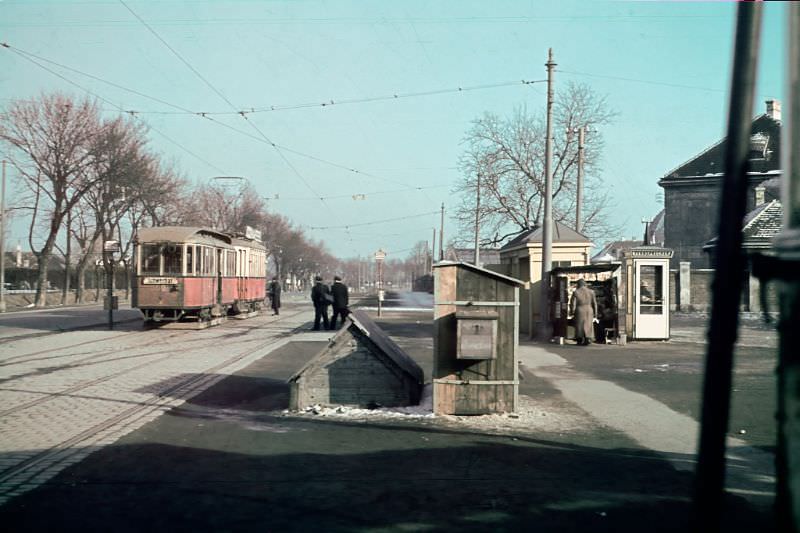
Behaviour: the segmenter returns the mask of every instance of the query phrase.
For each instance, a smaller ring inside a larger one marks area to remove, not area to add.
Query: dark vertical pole
[[[443,234],[444,218],[444,214],[445,210],[444,203],[442,203],[441,208],[441,217],[439,237],[439,259],[440,261],[444,260]]]
[[[434,226],[433,231],[431,250],[431,268],[430,273],[432,274],[433,270],[433,266],[436,261],[436,229]]]
[[[539,311],[540,319],[538,335],[542,340],[549,341],[552,335],[552,329],[549,319],[550,293],[549,273],[552,267],[552,242],[553,230],[552,207],[552,182],[553,178],[552,171],[552,117],[554,97],[553,92],[553,71],[556,64],[553,60],[552,48],[548,51],[547,72],[547,97],[546,120],[545,159],[545,183],[542,231],[542,256],[540,290],[540,300]],[[536,334],[531,327],[530,335],[532,339]],[[533,312],[533,306],[531,301],[531,315]]]
[[[779,286],[780,316],[778,328],[780,334],[778,380],[778,440],[776,464],[777,480],[776,503],[778,531],[800,532],[800,352],[796,344],[796,330],[800,320],[800,279],[796,278],[781,281]],[[774,248],[779,258],[795,266],[791,269],[797,274],[800,263],[800,3],[794,2],[788,6],[788,34],[786,111],[782,133],[783,179],[782,203],[784,211],[784,227],[774,242]]]
[[[697,531],[719,531],[721,511],[725,473],[725,439],[728,428],[734,345],[737,335],[739,305],[745,265],[744,257],[741,249],[742,223],[746,208],[748,158],[761,14],[761,3],[742,2],[738,7],[734,55],[729,106],[729,117],[724,166],[725,174],[719,213],[718,236],[712,304],[705,369],[698,464],[695,477],[694,526]]]
[[[580,233],[581,231],[581,211],[583,199],[583,178],[584,156],[584,148],[586,127],[582,125],[579,129],[578,161],[576,195],[576,219],[575,230]]]
[[[5,254],[4,245],[6,221],[5,212],[5,194],[6,172],[6,160],[2,160],[2,175],[0,178],[0,312],[6,312],[5,291]]]
[[[475,221],[474,264],[476,266],[480,266],[479,230],[480,193],[481,177],[479,172],[476,179],[476,202]]]
[[[106,257],[107,279],[107,295],[108,317],[108,329],[113,331],[113,255],[109,252],[104,252]]]

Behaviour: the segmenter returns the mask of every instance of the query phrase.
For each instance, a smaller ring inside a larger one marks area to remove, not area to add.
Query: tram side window
[[[163,247],[164,267],[164,274],[182,274],[182,246],[173,244],[169,244]]]
[[[200,248],[201,258],[201,270],[200,274],[204,276],[209,275],[213,267],[211,259],[210,248],[204,246]]]
[[[192,276],[194,273],[194,247],[190,245],[185,246],[186,256],[186,268],[185,275]]]
[[[144,244],[141,248],[141,264],[140,273],[143,275],[160,275],[160,261],[161,255],[160,250],[161,246],[157,244]]]
[[[226,252],[227,254],[227,275],[231,277],[235,276],[236,259],[235,252],[230,250]]]

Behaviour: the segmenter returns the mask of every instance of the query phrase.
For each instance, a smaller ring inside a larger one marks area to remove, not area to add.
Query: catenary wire
[[[188,68],[230,107],[233,111],[238,113],[259,135],[265,141],[274,148],[282,160],[313,195],[320,196],[297,168],[286,156],[280,148],[251,120],[219,90],[212,84],[164,39],[143,19],[122,0],[118,1],[133,15],[163,44]],[[324,199],[320,198],[320,201],[333,217],[335,214],[333,210]],[[348,239],[352,245],[354,242],[352,236],[348,234]]]
[[[179,105],[160,99],[82,71],[45,58],[15,47],[4,42],[0,44],[4,47],[71,84],[76,86],[121,111],[133,115],[140,114],[138,110],[125,109],[105,98],[94,93],[35,61],[31,58],[46,62],[75,73],[139,96],[167,105],[183,112],[203,118],[253,140],[260,142],[281,150],[336,168],[366,177],[399,185],[412,189],[417,188],[403,182],[387,178],[338,163],[275,143],[225,123],[204,112],[193,111]]]
[[[81,85],[38,62],[38,61],[19,52],[14,48],[2,43],[0,46],[7,48],[21,57],[48,72],[94,97],[116,108],[121,112],[130,114],[136,120],[134,114],[127,111],[121,106]],[[140,120],[143,125],[155,131],[188,154],[205,164],[211,168],[224,173],[221,169],[195,153],[151,125]]]
[[[365,226],[376,224],[399,221],[406,220],[439,214],[441,211],[431,211],[433,212],[422,213],[420,214],[373,221],[354,224],[331,226],[305,226],[311,230],[319,230],[342,229]]]

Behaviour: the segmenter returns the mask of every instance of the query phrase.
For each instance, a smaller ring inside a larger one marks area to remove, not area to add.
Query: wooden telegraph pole
[[[544,212],[542,228],[542,259],[540,289],[540,321],[538,331],[539,337],[543,340],[549,341],[551,336],[551,326],[549,320],[550,293],[549,288],[549,274],[552,264],[552,239],[553,231],[552,208],[552,120],[553,96],[553,71],[556,64],[553,60],[552,47],[548,51],[547,72],[547,95],[545,161],[545,181]],[[531,327],[530,335],[532,339],[536,334]]]

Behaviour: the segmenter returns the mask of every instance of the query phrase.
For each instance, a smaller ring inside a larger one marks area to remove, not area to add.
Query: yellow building
[[[528,283],[528,288],[520,291],[520,334],[531,335],[535,330],[535,325],[540,319],[542,247],[542,230],[540,226],[521,233],[500,249],[500,258],[501,266],[498,270],[512,277]],[[582,266],[590,263],[590,250],[593,245],[588,238],[563,224],[554,222],[551,259],[552,268],[567,266]]]

